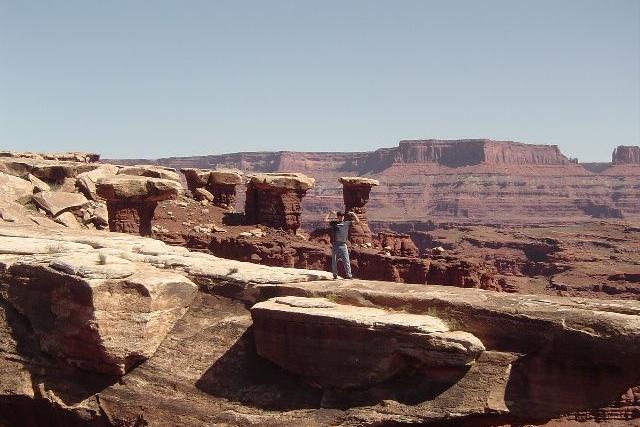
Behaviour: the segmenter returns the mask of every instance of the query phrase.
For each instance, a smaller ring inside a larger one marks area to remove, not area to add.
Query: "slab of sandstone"
[[[330,388],[360,387],[385,381],[410,365],[419,364],[426,367],[461,367],[470,366],[485,348],[480,340],[471,334],[461,331],[452,331],[441,319],[432,316],[390,312],[382,309],[337,304],[325,298],[310,298],[290,296],[275,298],[255,305],[251,308],[257,352],[286,370],[302,376],[311,383]]]
[[[339,182],[347,186],[379,186],[379,181],[375,179],[362,177],[345,177],[339,177]]]
[[[268,188],[290,190],[303,190],[305,191],[311,189],[315,183],[315,179],[300,173],[259,173],[249,176],[249,183],[259,188]]]
[[[121,375],[152,355],[173,325],[185,313],[197,290],[197,286],[181,274],[162,270],[143,264],[135,264],[127,260],[96,251],[90,245],[62,242],[56,243],[42,239],[14,239],[0,238],[0,288],[11,305],[28,319],[43,351],[81,369],[111,375]]]
[[[237,185],[243,183],[243,174],[236,170],[226,169],[218,169],[210,171],[209,184]]]
[[[59,191],[54,192],[48,191],[42,191],[33,195],[33,199],[37,205],[53,216],[57,216],[62,212],[72,209],[81,207],[87,204],[89,202],[83,194]]]
[[[0,198],[5,201],[8,202],[12,201],[20,203],[25,203],[31,200],[34,192],[34,186],[30,181],[8,174],[0,172]]]
[[[168,179],[152,178],[137,176],[118,175],[108,178],[100,179],[97,183],[97,195],[107,200],[153,201],[159,201],[168,199],[180,193],[182,189],[181,183]]]
[[[87,197],[93,200],[98,200],[96,189],[96,183],[101,179],[112,177],[118,173],[118,169],[115,165],[105,164],[91,171],[81,173],[77,177],[77,186]]]
[[[180,182],[180,177],[174,168],[171,168],[153,165],[135,165],[133,166],[124,166],[119,169],[118,174],[126,175],[139,176],[171,180],[173,181]]]

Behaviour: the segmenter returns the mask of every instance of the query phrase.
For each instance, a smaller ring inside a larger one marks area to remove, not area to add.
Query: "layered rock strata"
[[[310,220],[321,220],[327,210],[340,210],[343,205],[342,187],[336,180],[344,175],[363,176],[379,180],[381,184],[372,195],[368,207],[370,220],[385,221],[440,219],[466,219],[480,221],[529,223],[587,220],[594,214],[600,216],[609,214],[629,219],[640,218],[640,166],[631,162],[633,149],[619,149],[614,164],[605,164],[597,168],[577,163],[563,155],[556,146],[526,144],[509,141],[471,140],[416,140],[402,142],[395,148],[384,148],[370,152],[340,153],[286,152],[238,153],[210,156],[157,159],[154,163],[179,167],[228,167],[257,172],[299,171],[317,179],[314,198],[305,198],[303,204]]]
[[[248,223],[262,224],[272,227],[294,232],[300,227],[300,216],[302,212],[301,202],[307,191],[313,187],[315,180],[299,173],[267,173],[251,175],[247,184],[245,207],[245,215]]]
[[[372,187],[380,185],[378,181],[370,178],[354,177],[342,177],[338,179],[343,186],[343,197],[345,208],[345,212],[352,212],[356,214],[360,220],[360,223],[355,223],[350,227],[349,234],[349,240],[351,243],[360,244],[372,243],[372,233],[368,223],[368,218],[365,206],[367,204]]]
[[[254,305],[251,309],[257,353],[287,370],[301,376],[308,382],[328,388],[340,388],[361,387],[383,382],[410,366],[419,366],[423,369],[438,367],[464,368],[470,366],[485,348],[479,340],[471,334],[460,331],[451,331],[442,320],[432,316],[392,313],[378,308],[358,307],[334,303],[324,298],[279,297]]]
[[[631,164],[640,165],[640,146],[622,146],[622,145],[615,148],[612,156],[612,160],[613,164]]]
[[[98,181],[96,188],[97,195],[107,201],[107,206],[110,231],[120,232],[150,236],[152,232],[151,223],[158,201],[170,199],[178,195],[182,190],[182,186],[176,181],[164,179],[129,176],[118,176]]]

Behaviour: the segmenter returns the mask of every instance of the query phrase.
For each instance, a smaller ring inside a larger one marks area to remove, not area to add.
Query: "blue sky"
[[[156,157],[264,150],[359,151],[397,145],[398,140],[413,138],[489,138],[558,145],[566,155],[585,161],[608,161],[614,145],[640,145],[640,0],[470,1],[363,1],[357,0],[327,1],[99,0],[58,1],[0,0],[0,148],[43,151],[86,150],[101,152],[104,157]]]

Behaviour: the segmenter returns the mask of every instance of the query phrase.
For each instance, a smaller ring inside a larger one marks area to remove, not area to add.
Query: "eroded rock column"
[[[109,229],[113,232],[120,232],[145,236],[151,236],[151,223],[157,203],[177,196],[182,190],[182,185],[172,180],[132,176],[117,176],[99,181],[96,186],[98,195],[106,200],[109,220]]]
[[[349,242],[356,244],[372,244],[372,233],[368,223],[367,213],[365,206],[369,199],[371,188],[379,185],[378,180],[360,177],[342,177],[338,179],[343,185],[343,198],[345,206],[345,212],[354,212],[360,220],[360,224],[353,224],[349,232]]]
[[[188,190],[195,196],[194,191],[198,188],[203,188],[207,186],[209,179],[211,171],[207,169],[189,168],[184,168],[179,170],[185,177],[187,185]]]
[[[245,215],[248,222],[272,227],[294,232],[300,227],[301,201],[307,191],[313,187],[315,180],[303,174],[295,173],[266,173],[252,175],[248,180],[245,207]]]
[[[206,189],[213,195],[213,204],[220,207],[228,209],[234,206],[236,198],[236,186],[244,181],[241,172],[231,170],[213,170],[210,173]]]

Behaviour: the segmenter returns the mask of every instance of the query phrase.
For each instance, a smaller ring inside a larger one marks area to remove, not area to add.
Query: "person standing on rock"
[[[337,212],[331,212],[326,215],[325,219],[330,225],[330,234],[332,245],[332,270],[334,279],[338,279],[338,260],[341,259],[348,279],[352,279],[352,275],[351,270],[349,254],[347,244],[349,229],[353,222],[359,223],[360,221],[356,214],[352,212],[348,212],[347,215],[350,220],[344,221],[344,213],[339,211]],[[331,214],[335,214],[336,220],[330,220]]]

